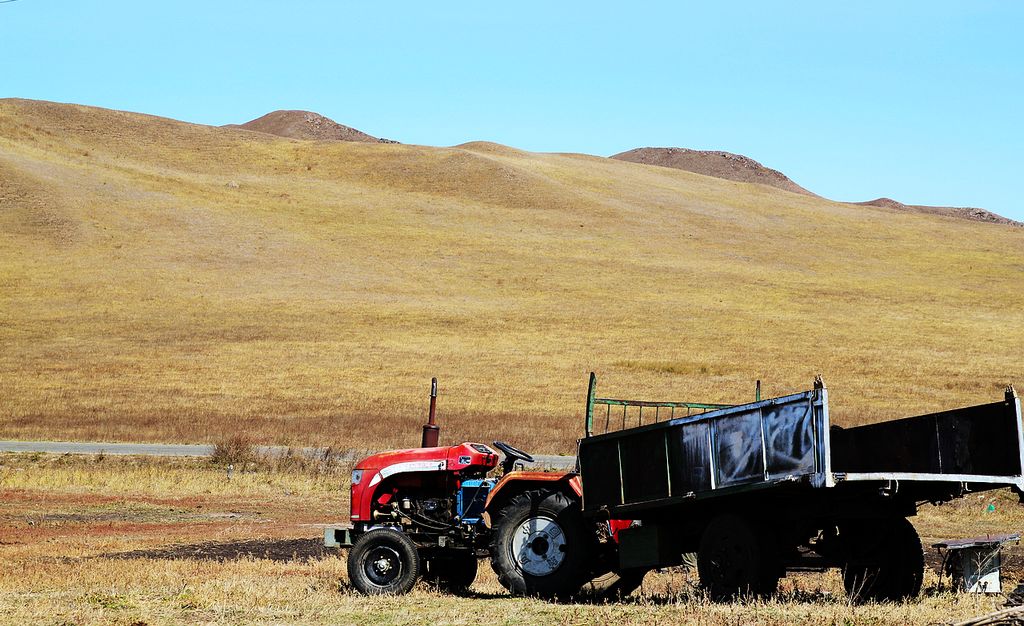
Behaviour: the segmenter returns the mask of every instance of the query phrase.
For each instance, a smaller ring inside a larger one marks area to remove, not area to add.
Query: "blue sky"
[[[207,124],[241,123],[278,108],[310,109],[370,133],[408,143],[446,146],[481,138],[535,151],[566,151],[608,155],[638,146],[677,146],[740,152],[782,171],[810,190],[838,200],[865,200],[885,195],[907,203],[978,206],[1024,221],[1019,189],[1024,163],[1024,1],[810,2],[649,3],[643,2],[388,3],[300,2],[135,2],[72,0],[20,0],[0,5],[0,96],[63,101],[143,112]]]

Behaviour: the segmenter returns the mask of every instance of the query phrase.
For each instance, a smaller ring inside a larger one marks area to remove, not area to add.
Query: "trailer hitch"
[[[883,497],[891,497],[895,495],[898,491],[899,487],[899,481],[896,479],[889,479],[887,485],[883,487],[879,488],[879,495]]]

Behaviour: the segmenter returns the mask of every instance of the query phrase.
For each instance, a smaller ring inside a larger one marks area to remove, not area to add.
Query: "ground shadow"
[[[311,538],[307,539],[252,539],[223,542],[206,542],[182,545],[174,545],[157,549],[137,550],[99,555],[100,558],[123,559],[177,559],[227,561],[243,558],[265,559],[282,562],[317,559],[337,552],[324,547],[322,538]]]
[[[454,597],[477,600],[486,600],[507,599],[511,596],[507,593],[502,593],[484,592],[473,590],[468,590],[456,593],[449,593],[437,591],[436,588],[427,587],[435,592]]]

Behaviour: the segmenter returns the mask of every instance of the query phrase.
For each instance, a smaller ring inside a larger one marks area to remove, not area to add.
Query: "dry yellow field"
[[[261,463],[228,478],[223,468],[206,461],[68,457],[0,454],[0,624],[103,624],[149,626],[169,624],[548,624],[922,624],[949,623],[998,610],[1006,596],[981,596],[950,592],[929,568],[922,598],[914,603],[849,605],[837,573],[792,575],[782,580],[780,596],[770,600],[715,604],[704,598],[695,586],[695,576],[680,569],[649,574],[640,590],[619,604],[554,603],[508,596],[484,562],[468,597],[447,596],[421,585],[408,596],[369,599],[354,592],[346,579],[344,555],[321,548],[318,523],[342,519],[347,508],[346,480],[349,467],[313,463],[297,466]],[[964,533],[999,532],[1024,525],[1024,513],[1010,493],[1000,493],[940,507],[925,506],[914,522],[927,545],[952,531]],[[1010,547],[1004,568],[1004,587],[1011,591],[1024,577],[1024,551]]]
[[[846,204],[662,168],[575,154],[534,154],[483,142],[448,148],[382,144],[298,141],[89,107],[2,99],[0,110],[0,438],[211,441],[242,431],[262,442],[383,449],[416,444],[431,375],[440,378],[443,439],[505,439],[535,452],[567,452],[580,432],[587,372],[599,372],[602,394],[671,400],[740,401],[752,398],[754,379],[763,378],[767,395],[807,389],[818,372],[830,386],[834,422],[852,424],[996,400],[1007,382],[1024,380],[1024,230]]]

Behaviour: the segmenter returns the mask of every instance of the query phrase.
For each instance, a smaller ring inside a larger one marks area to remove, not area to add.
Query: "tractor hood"
[[[416,471],[463,471],[469,468],[487,470],[496,467],[499,459],[498,453],[486,445],[478,443],[467,442],[455,446],[427,448],[416,448],[383,452],[364,458],[355,465],[355,469],[363,470],[364,474],[373,474],[373,470],[383,470],[403,466],[389,473]]]
[[[352,473],[351,490],[351,520],[369,520],[372,500],[379,489],[390,483],[389,478],[394,476],[398,478],[417,473],[444,472],[455,475],[464,475],[469,472],[482,474],[497,466],[499,459],[498,453],[484,444],[468,442],[454,446],[426,448],[417,448],[384,452],[370,456],[357,463]]]

